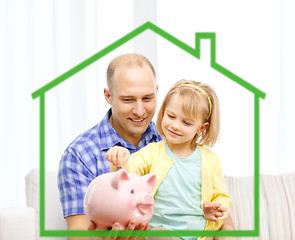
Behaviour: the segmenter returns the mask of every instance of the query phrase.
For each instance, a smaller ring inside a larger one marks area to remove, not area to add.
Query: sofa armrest
[[[30,207],[20,207],[18,208],[0,208],[0,239],[19,240],[19,239],[28,240],[35,240],[35,210]]]

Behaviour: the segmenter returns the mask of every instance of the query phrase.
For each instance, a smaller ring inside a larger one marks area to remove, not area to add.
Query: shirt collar
[[[146,145],[151,142],[157,142],[161,140],[162,140],[162,139],[157,131],[156,127],[154,122],[150,122],[150,123],[147,128],[141,140],[141,141],[144,140],[146,144]]]
[[[157,142],[161,140],[162,140],[156,129],[155,124],[154,122],[150,122],[150,123],[147,128],[141,139],[137,148],[130,143],[119,135],[111,125],[109,121],[109,118],[112,112],[110,108],[102,120],[99,126],[99,129],[101,137],[101,150],[105,150],[110,148],[116,145],[120,145],[131,150],[138,150],[144,146],[151,142]]]

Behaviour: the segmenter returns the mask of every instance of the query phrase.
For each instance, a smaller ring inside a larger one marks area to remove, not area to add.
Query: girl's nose
[[[173,130],[180,130],[179,123],[178,122],[174,122],[171,127],[172,127]]]

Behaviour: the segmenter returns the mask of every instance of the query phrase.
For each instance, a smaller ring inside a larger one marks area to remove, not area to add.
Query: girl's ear
[[[209,122],[205,122],[200,128],[197,134],[199,135],[201,133],[209,127]]]

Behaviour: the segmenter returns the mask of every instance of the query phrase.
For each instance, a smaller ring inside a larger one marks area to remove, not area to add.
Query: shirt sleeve
[[[78,153],[72,149],[68,148],[65,152],[60,162],[58,173],[58,186],[60,195],[60,199],[63,211],[64,218],[71,215],[85,214],[84,207],[84,198],[87,188],[90,183],[95,177],[83,163]]]

